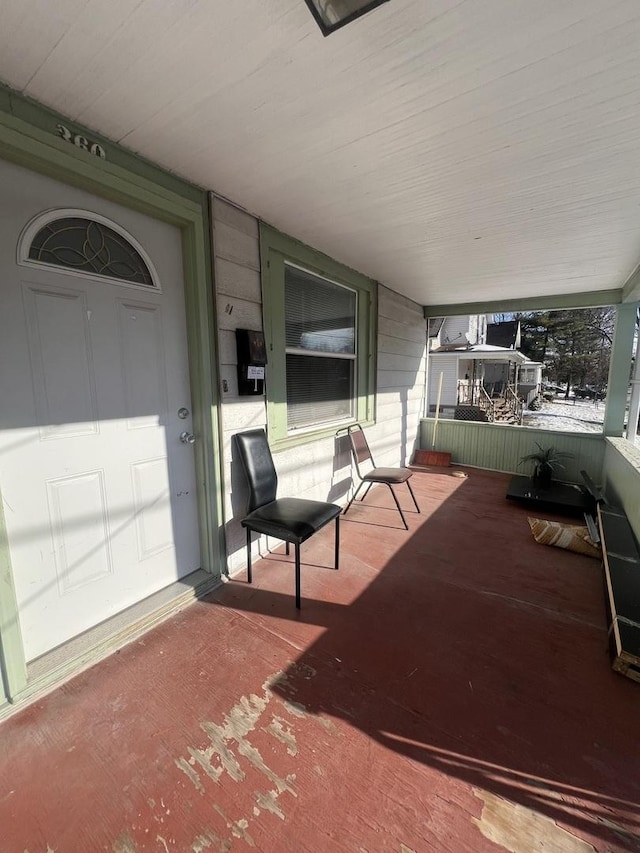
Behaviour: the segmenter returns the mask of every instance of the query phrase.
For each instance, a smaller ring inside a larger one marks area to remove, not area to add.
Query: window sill
[[[290,448],[335,437],[338,430],[345,430],[349,426],[359,422],[363,428],[374,426],[375,421],[357,421],[353,420],[340,424],[336,424],[315,430],[294,434],[281,438],[273,438],[270,434],[269,439],[269,443],[271,450],[275,453],[286,450]]]

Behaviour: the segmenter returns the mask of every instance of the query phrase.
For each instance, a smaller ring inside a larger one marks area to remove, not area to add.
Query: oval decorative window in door
[[[20,240],[18,260],[21,264],[63,268],[66,272],[109,279],[119,283],[138,287],[160,289],[157,276],[149,258],[136,240],[117,224],[97,215],[84,211],[58,210],[39,215],[26,227]]]

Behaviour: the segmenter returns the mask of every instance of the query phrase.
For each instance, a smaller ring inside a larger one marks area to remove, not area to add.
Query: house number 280
[[[57,124],[56,128],[60,137],[64,140],[89,153],[102,159],[106,158],[105,151],[99,143],[92,142],[82,135],[74,133],[65,126],[61,124]]]

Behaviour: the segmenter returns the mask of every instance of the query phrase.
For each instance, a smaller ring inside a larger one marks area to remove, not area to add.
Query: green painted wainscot
[[[530,471],[526,464],[519,464],[522,458],[536,450],[536,441],[544,448],[552,445],[559,451],[571,454],[571,458],[563,460],[565,467],[561,479],[573,483],[582,483],[581,470],[586,470],[594,482],[602,483],[605,451],[605,437],[600,433],[582,433],[555,431],[497,424],[490,424],[440,419],[437,426],[435,450],[451,452],[453,463],[503,472],[527,475]],[[423,418],[420,423],[419,446],[424,449],[432,449],[432,439],[435,420],[431,418]]]
[[[435,449],[451,453],[453,463],[508,473],[529,474],[526,464],[520,464],[521,458],[534,451],[536,441],[543,447],[554,446],[560,451],[572,454],[571,458],[562,461],[566,465],[561,479],[567,482],[582,484],[581,470],[587,471],[594,482],[603,486],[608,500],[624,509],[637,539],[640,540],[640,448],[634,446],[626,438],[605,436],[600,433],[582,433],[555,431],[495,424],[488,424],[449,420],[438,420]],[[425,418],[420,421],[419,448],[428,450],[432,448],[434,418]]]

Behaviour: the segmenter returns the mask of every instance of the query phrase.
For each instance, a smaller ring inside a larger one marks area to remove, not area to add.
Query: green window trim
[[[293,263],[319,276],[357,290],[357,328],[358,348],[356,362],[356,414],[352,421],[370,425],[375,419],[375,351],[377,308],[377,286],[376,282],[261,222],[260,229],[260,242],[264,328],[267,351],[266,391],[267,419],[270,444],[274,451],[335,435],[338,424],[324,425],[289,434],[287,426],[285,327],[285,293],[284,278],[285,262]]]

